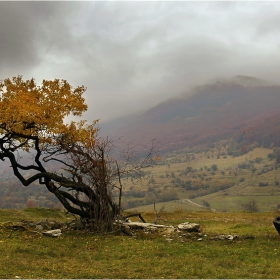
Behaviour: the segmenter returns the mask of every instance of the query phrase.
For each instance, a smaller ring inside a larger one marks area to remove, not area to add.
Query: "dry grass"
[[[89,232],[75,231],[64,232],[60,238],[49,238],[30,231],[17,231],[3,226],[4,221],[11,220],[16,221],[13,211],[0,210],[2,225],[0,229],[0,278],[74,278],[78,279],[95,278],[214,278],[279,278],[280,274],[278,265],[280,255],[278,234],[273,227],[272,220],[278,213],[224,213],[202,212],[188,212],[180,210],[173,212],[163,212],[162,216],[168,224],[176,225],[181,222],[195,222],[200,224],[202,229],[202,242],[196,236],[181,238],[174,237],[171,242],[167,242],[167,237],[157,234],[146,234],[139,232],[133,237],[112,234],[106,235],[98,235]],[[19,218],[38,220],[45,218],[43,211],[32,208],[32,210],[15,212]],[[234,241],[215,241],[210,238],[218,234],[236,234],[240,237]],[[54,219],[65,220],[64,214],[53,211]],[[153,221],[155,217],[154,212],[142,214],[149,221]],[[45,212],[51,221],[53,212],[49,210]]]
[[[204,153],[196,154],[194,159],[179,163],[163,164],[146,170],[150,173],[147,180],[138,185],[133,183],[129,180],[123,184],[127,191],[132,185],[134,190],[148,193],[150,188],[150,193],[154,193],[155,199],[159,208],[164,206],[165,210],[172,211],[179,209],[184,209],[190,211],[201,211],[202,209],[188,205],[183,200],[198,194],[203,188],[196,190],[187,190],[182,187],[178,187],[174,182],[177,178],[185,182],[189,180],[195,181],[198,184],[208,184],[211,186],[223,187],[221,186],[232,184],[232,187],[206,194],[199,195],[191,200],[201,205],[206,200],[210,205],[210,207],[220,211],[244,211],[244,204],[253,199],[257,202],[259,210],[263,212],[272,211],[276,211],[279,203],[278,197],[280,194],[280,184],[276,185],[275,182],[280,182],[280,174],[278,169],[262,173],[262,170],[266,168],[266,165],[273,165],[274,160],[269,159],[267,155],[273,151],[271,149],[261,148],[257,148],[241,156],[235,157],[230,156],[217,158],[215,153],[211,156]],[[165,190],[169,190],[178,194],[179,200],[161,203],[157,199]],[[143,204],[133,208],[140,211],[151,211],[154,205],[145,205],[145,198],[142,198]],[[253,174],[252,169],[242,169],[237,167],[241,163],[248,163],[252,162],[256,170]],[[217,165],[218,170],[214,172],[210,169],[212,165]],[[195,171],[184,174],[184,171],[190,167]],[[137,200],[137,198],[125,197],[123,201],[132,200]],[[258,185],[262,182],[268,183],[265,187]],[[154,178],[154,183],[149,183],[150,178]],[[262,158],[260,162],[255,161],[258,158]],[[132,207],[125,207],[127,209]]]

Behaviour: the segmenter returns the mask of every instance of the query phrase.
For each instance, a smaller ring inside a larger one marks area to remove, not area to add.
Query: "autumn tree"
[[[37,182],[52,192],[69,212],[80,216],[83,220],[90,221],[94,230],[111,231],[113,218],[120,212],[120,203],[114,202],[113,190],[121,190],[121,176],[130,172],[137,172],[142,168],[152,163],[153,148],[144,160],[135,160],[131,153],[128,153],[126,164],[122,166],[111,157],[110,153],[113,146],[112,141],[102,139],[97,137],[96,121],[90,124],[84,121],[66,123],[64,118],[70,115],[81,116],[87,109],[83,95],[86,89],[84,85],[74,88],[65,80],[56,79],[52,81],[43,80],[41,86],[37,86],[34,79],[24,81],[22,76],[6,79],[0,83],[0,159],[10,161],[14,174],[24,186]],[[59,166],[55,172],[48,171],[47,164],[55,161]],[[29,164],[21,158],[26,154],[31,155],[33,160]],[[25,171],[32,175],[26,178]]]

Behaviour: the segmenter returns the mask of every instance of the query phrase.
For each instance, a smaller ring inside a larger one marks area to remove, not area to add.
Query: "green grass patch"
[[[249,213],[237,212],[233,213],[193,212],[179,210],[172,212],[162,212],[166,224],[176,225],[181,222],[195,222],[200,224],[202,229],[202,242],[195,236],[190,237],[174,238],[171,242],[167,242],[167,237],[156,233],[148,234],[138,231],[134,237],[113,234],[99,235],[90,232],[78,231],[64,231],[62,236],[58,238],[50,238],[30,230],[15,230],[4,227],[0,227],[0,278],[50,278],[62,279],[69,278],[83,279],[106,278],[130,278],[134,279],[147,278],[236,278],[279,278],[280,274],[278,265],[280,256],[279,237],[271,222],[278,213]],[[46,214],[50,220],[54,218],[64,220],[64,213],[50,210],[43,211],[36,209],[16,211],[19,220],[23,217],[27,219],[44,219]],[[233,241],[212,240],[211,237],[221,234],[232,234],[239,235],[239,238]],[[11,220],[16,221],[13,211],[0,210],[1,222]],[[154,221],[155,215],[153,211],[141,214],[148,221]]]

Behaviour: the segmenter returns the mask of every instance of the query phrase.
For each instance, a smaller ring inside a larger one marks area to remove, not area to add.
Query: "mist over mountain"
[[[176,98],[171,99],[161,103],[142,114],[125,122],[109,132],[109,136],[115,139],[122,137],[122,145],[135,140],[135,148],[140,152],[147,150],[152,139],[155,139],[157,144],[161,147],[162,152],[178,149],[199,144],[209,143],[223,139],[232,138],[242,144],[246,145],[256,141],[263,146],[267,146],[271,144],[280,145],[280,128],[279,126],[280,114],[279,108],[280,104],[280,85],[271,85],[267,82],[253,77],[241,76],[236,76],[231,79],[225,80],[217,80],[212,83],[194,88],[192,92],[186,92],[186,95],[180,95]]]

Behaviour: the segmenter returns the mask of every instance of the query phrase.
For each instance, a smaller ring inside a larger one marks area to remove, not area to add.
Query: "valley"
[[[164,208],[165,211],[172,211],[182,209],[193,211],[203,211],[211,209],[224,212],[233,211],[247,211],[251,212],[264,211],[276,211],[279,206],[280,184],[279,164],[275,163],[278,149],[272,149],[259,147],[238,156],[228,155],[222,147],[216,143],[219,148],[213,148],[204,152],[200,151],[195,153],[195,149],[184,150],[166,154],[154,167],[145,170],[145,179],[135,185],[133,178],[128,178],[124,181],[123,204],[124,209],[143,211],[153,211],[155,204],[157,210]],[[186,203],[186,200],[191,200],[192,203]]]

